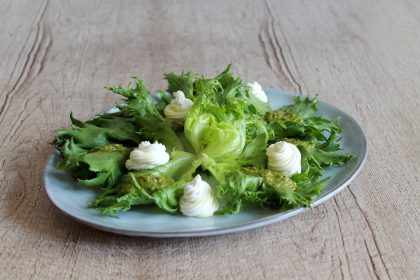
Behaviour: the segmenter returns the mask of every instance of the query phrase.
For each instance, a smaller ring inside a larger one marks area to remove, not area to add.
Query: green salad
[[[81,186],[94,189],[98,196],[87,205],[107,215],[113,215],[135,208],[141,210],[141,205],[154,205],[168,212],[200,217],[238,213],[246,205],[250,204],[282,210],[303,206],[310,207],[312,201],[320,192],[328,178],[324,178],[325,168],[345,165],[354,156],[340,152],[340,135],[342,129],[337,120],[328,119],[318,114],[318,98],[296,96],[295,103],[273,110],[270,106],[264,91],[258,83],[248,84],[231,72],[230,65],[216,77],[206,77],[190,72],[178,74],[170,73],[164,75],[169,87],[153,94],[139,79],[135,78],[135,85],[108,87],[110,91],[123,97],[123,102],[117,106],[118,112],[104,113],[86,121],[78,120],[70,113],[71,128],[58,129],[53,143],[61,154],[57,168],[70,172]]]

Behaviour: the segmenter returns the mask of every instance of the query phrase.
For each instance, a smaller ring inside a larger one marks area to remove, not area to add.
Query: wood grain
[[[37,1],[3,0],[0,10],[0,183],[0,278],[7,279],[368,279],[420,279],[420,248],[420,181],[420,1],[350,1],[340,0],[318,1],[191,1]],[[116,102],[117,98],[104,92],[103,86],[126,83],[133,74],[142,77],[148,86],[154,89],[165,86],[161,73],[169,71],[193,70],[205,74],[215,74],[229,62],[248,81],[258,80],[261,84],[307,94],[319,93],[320,98],[353,115],[362,126],[368,137],[369,157],[366,167],[350,187],[330,201],[287,221],[247,232],[207,238],[165,239],[130,238],[97,231],[79,224],[59,213],[49,201],[43,189],[42,176],[44,164],[52,149],[49,144],[57,127],[69,126],[68,113],[72,110],[79,118],[86,118]]]

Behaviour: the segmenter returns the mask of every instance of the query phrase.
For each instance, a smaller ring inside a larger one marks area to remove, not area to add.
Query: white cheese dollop
[[[166,147],[162,144],[156,142],[152,144],[148,141],[144,141],[139,144],[139,147],[135,148],[130,154],[129,158],[125,163],[127,170],[137,170],[150,169],[157,166],[162,165],[168,162],[170,157],[166,151]]]
[[[267,103],[268,99],[266,94],[259,83],[255,81],[254,83],[248,83],[248,86],[250,86],[253,94],[257,98],[261,101]]]
[[[212,191],[210,185],[206,182],[202,180],[200,175],[197,175],[193,180],[185,185],[184,189],[184,193],[180,200],[180,209],[183,214],[187,216],[200,217],[207,217],[211,216],[218,210],[219,206],[217,200],[213,196]]]
[[[180,91],[176,91],[178,92],[173,93],[174,97],[174,99],[165,107],[164,112],[165,117],[169,119],[180,119],[185,117],[188,111],[191,107],[193,105],[193,101],[185,97],[185,96],[184,92]]]
[[[269,146],[266,151],[266,154],[268,158],[268,169],[282,172],[284,175],[289,177],[297,173],[301,173],[301,154],[298,148],[293,144],[283,141],[281,141],[276,143]]]

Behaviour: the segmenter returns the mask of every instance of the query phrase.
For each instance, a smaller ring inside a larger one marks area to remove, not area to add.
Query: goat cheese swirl
[[[248,83],[248,86],[251,87],[252,92],[255,97],[261,101],[267,103],[268,101],[267,95],[266,94],[262,88],[262,87],[259,83],[255,81],[254,83]]]
[[[169,154],[166,151],[166,147],[162,144],[155,142],[152,144],[148,141],[144,141],[140,143],[138,147],[133,150],[130,154],[129,158],[125,163],[127,170],[139,170],[150,169],[160,165],[162,165],[168,162],[170,158]]]
[[[197,175],[193,180],[185,185],[184,189],[184,193],[180,200],[180,209],[183,214],[187,216],[200,217],[208,217],[213,215],[218,209],[219,205],[216,199],[214,197],[210,185],[206,182],[202,180],[200,175]]]
[[[191,107],[193,105],[193,101],[190,99],[186,98],[184,92],[180,91],[176,91],[178,92],[173,93],[174,97],[174,99],[165,107],[164,112],[165,117],[169,119],[181,119],[185,117],[188,111]]]
[[[266,151],[266,154],[268,158],[268,169],[282,172],[284,175],[289,177],[297,173],[301,173],[301,154],[298,148],[293,144],[283,141],[281,141],[276,143],[269,146]]]

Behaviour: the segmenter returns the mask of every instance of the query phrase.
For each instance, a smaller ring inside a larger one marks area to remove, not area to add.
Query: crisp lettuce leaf
[[[167,92],[173,93],[177,91],[183,91],[186,97],[192,100],[194,99],[193,87],[193,83],[194,73],[190,72],[182,73],[179,75],[176,74],[171,72],[172,73],[166,73],[164,76],[167,81],[168,81],[168,85]]]
[[[105,190],[104,193],[94,200],[89,203],[89,207],[98,208],[103,214],[108,215],[115,215],[122,211],[127,211],[133,206],[138,205],[142,205],[153,204],[154,201],[152,196],[142,187],[138,184],[136,176],[131,173],[127,173],[123,178],[117,187],[113,189],[109,190]]]
[[[197,160],[197,156],[193,154],[181,151],[173,151],[169,162],[163,165],[152,168],[152,169],[130,172],[123,176],[118,185],[114,188],[112,192],[106,191],[106,195],[100,197],[89,203],[91,207],[99,208],[102,213],[109,215],[115,215],[119,212],[129,210],[133,206],[139,205],[154,204],[166,211],[170,212],[174,212],[178,211],[178,201],[183,192],[183,188],[185,181],[181,177],[192,179],[192,175],[199,165],[195,164]]]
[[[246,127],[246,136],[247,142],[241,155],[240,161],[241,165],[246,166],[254,166],[258,168],[265,168],[267,163],[266,149],[269,138],[269,134],[264,121],[260,120],[261,121],[256,120],[247,122]]]
[[[327,178],[319,181],[308,176],[308,173],[297,174],[291,177],[284,176],[281,172],[277,172],[269,170],[265,170],[263,174],[263,200],[269,205],[282,210],[286,210],[302,206],[311,207],[311,202],[320,192]]]
[[[92,178],[83,179],[79,178],[78,181],[81,185],[88,187],[98,187],[100,186],[111,187],[115,185],[123,175],[125,168],[124,164],[129,155],[130,149],[127,148],[119,144],[112,144],[110,145],[102,146],[84,155],[80,160],[80,161],[88,166],[89,171],[94,172],[96,175]]]
[[[77,119],[71,113],[70,117],[73,127],[72,129],[60,129],[56,130],[56,138],[53,143],[58,147],[62,146],[67,140],[71,139],[81,148],[88,149],[107,144],[120,142],[132,144],[138,143],[140,141],[140,137],[136,132],[138,129],[131,118],[125,118],[110,114],[106,114],[99,116],[91,121],[83,122]]]
[[[168,212],[174,213],[178,211],[179,211],[179,200],[183,194],[185,182],[181,181],[177,181],[169,187],[163,188],[157,191],[152,194],[154,201],[155,204],[160,208]]]
[[[111,187],[115,185],[122,176],[125,169],[124,164],[128,157],[130,149],[125,147],[120,144],[110,144],[98,147],[95,148],[89,151],[81,148],[71,140],[66,140],[61,153],[62,157],[61,161],[57,164],[57,168],[65,170],[71,171],[81,185],[88,187]]]
[[[161,176],[165,176],[173,178],[174,180],[178,180],[186,174],[192,173],[196,170],[190,171],[190,170],[194,164],[193,163],[197,160],[197,156],[193,154],[187,152],[181,151],[173,151],[170,155],[170,160],[165,164],[155,167],[151,169],[139,171],[139,173],[144,175]]]
[[[155,93],[155,96],[152,97],[152,101],[157,111],[163,116],[164,116],[164,110],[167,105],[171,102],[173,98],[172,95],[167,92],[161,90]]]
[[[261,197],[262,193],[258,190],[262,184],[262,178],[258,177],[250,176],[238,170],[228,173],[224,176],[224,180],[220,182],[217,193],[220,207],[218,214],[231,214],[238,213],[242,209],[244,202],[250,202],[256,204],[263,204],[263,198]]]
[[[339,142],[340,138],[338,138],[336,133],[332,133],[328,139],[324,142],[316,142],[304,141],[296,139],[285,139],[285,141],[295,144],[301,152],[301,157],[302,173],[308,169],[311,173],[319,176],[323,174],[325,167],[337,166],[341,166],[345,165],[348,161],[354,158],[354,155],[350,154],[343,153],[339,153],[340,146]]]
[[[245,86],[243,92],[243,99],[245,99],[247,104],[248,104],[248,112],[253,115],[258,114],[262,116],[268,112],[272,110],[270,104],[262,101],[255,96],[251,91],[251,89],[249,86]]]
[[[218,99],[219,103],[223,104],[230,103],[234,102],[237,107],[241,107],[245,112],[251,116],[256,117],[253,115],[259,115],[263,116],[266,112],[271,111],[270,103],[263,102],[257,98],[255,96],[252,92],[251,88],[241,80],[240,76],[235,77],[231,71],[231,65],[227,65],[229,66],[221,73],[213,79],[209,79],[214,82],[216,81],[219,82],[215,84],[218,94]]]
[[[277,209],[286,210],[297,207],[304,206],[311,207],[311,202],[320,192],[324,183],[328,178],[318,180],[307,171],[299,174],[296,174],[290,178],[279,172],[267,169],[262,170],[248,167],[241,169],[244,174],[258,178],[262,180],[261,188],[255,193],[256,200],[262,205],[269,206]]]
[[[244,173],[241,169],[240,164],[236,161],[232,161],[228,162],[214,163],[207,166],[207,169],[210,173],[217,183],[216,187],[218,200],[219,202],[220,208],[217,214],[231,214],[238,213],[242,208],[245,202],[249,202],[262,205],[263,201],[260,197],[259,189],[262,183],[262,178],[261,178]]]
[[[278,141],[283,138],[296,138],[304,140],[326,140],[328,134],[335,133],[341,133],[342,130],[337,120],[330,120],[316,114],[318,106],[318,102],[316,98],[310,99],[307,97],[302,100],[299,96],[295,98],[295,104],[285,106],[277,110],[267,112],[264,117],[268,123],[268,128],[270,131],[270,141]]]
[[[121,87],[113,87],[107,88],[115,93],[124,96],[126,104],[120,106],[120,110],[128,110],[136,121],[140,128],[139,134],[148,140],[153,141],[157,141],[165,145],[168,151],[177,150],[184,150],[180,140],[172,129],[170,123],[164,118],[162,116],[155,107],[148,90],[139,79],[135,78],[136,87],[132,88],[130,83],[126,89]]]
[[[134,194],[129,193],[121,196],[111,195],[97,198],[89,203],[89,207],[96,208],[101,211],[102,214],[107,215],[114,216],[121,212],[130,210],[133,206],[140,205],[144,205],[153,204],[153,199],[148,195],[141,195],[136,193]]]
[[[318,110],[318,100],[316,97],[311,99],[308,96],[303,99],[299,96],[297,96],[296,95],[294,104],[283,106],[282,110],[289,113],[291,112],[300,116],[304,118],[310,117],[316,115]]]
[[[72,138],[70,140],[66,140],[66,141],[62,147],[61,152],[62,159],[59,161],[56,167],[59,169],[72,171],[73,170],[79,167],[79,163],[81,162],[81,158],[86,154],[87,154],[88,150],[81,148],[77,145],[74,142]]]
[[[184,181],[179,181],[175,182],[169,177],[162,176],[156,177],[134,172],[130,172],[124,176],[119,185],[111,191],[105,191],[104,195],[101,196],[89,203],[89,207],[98,208],[104,215],[115,215],[120,212],[130,210],[133,206],[153,204],[168,212],[175,212],[179,210],[179,199],[183,193]]]

